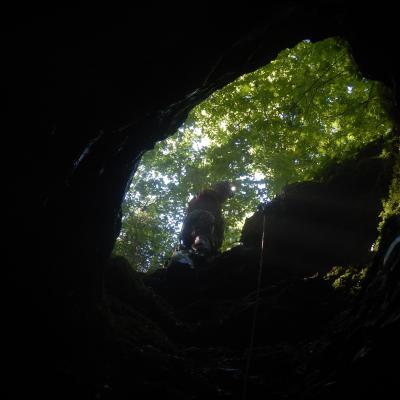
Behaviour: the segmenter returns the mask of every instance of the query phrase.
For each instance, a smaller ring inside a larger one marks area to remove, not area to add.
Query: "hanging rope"
[[[261,244],[261,248],[259,262],[258,280],[257,283],[256,297],[253,314],[251,333],[249,346],[244,378],[242,397],[242,400],[246,400],[247,396],[248,379],[249,375],[250,368],[252,355],[254,347],[254,343],[256,327],[256,323],[259,301],[261,288],[262,270],[263,261],[264,253],[264,248],[265,228],[266,222],[265,205],[262,209],[263,213],[262,235]]]

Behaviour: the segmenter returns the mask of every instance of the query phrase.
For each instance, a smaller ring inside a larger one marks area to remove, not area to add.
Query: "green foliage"
[[[381,240],[381,232],[386,220],[390,217],[394,215],[400,215],[400,138],[396,137],[394,140],[394,146],[397,151],[396,159],[395,164],[393,170],[393,175],[389,189],[388,196],[382,202],[382,210],[380,214],[380,222],[378,228],[379,235],[373,247],[376,252],[379,248],[379,244]]]
[[[123,255],[134,265],[143,270],[159,266],[177,242],[178,233],[183,219],[187,202],[195,193],[219,180],[231,180],[236,184],[237,193],[224,208],[227,225],[224,248],[238,240],[245,217],[252,213],[259,202],[273,197],[287,184],[311,179],[334,159],[351,157],[362,147],[379,137],[384,137],[391,131],[392,125],[388,112],[388,94],[382,85],[362,78],[352,58],[347,44],[339,39],[332,38],[313,44],[305,40],[293,48],[282,51],[275,61],[251,73],[244,75],[212,95],[205,101],[192,110],[187,120],[174,136],[156,144],[155,149],[144,154],[125,201],[122,232],[114,252]]]
[[[363,280],[365,279],[367,272],[367,267],[360,269],[361,268],[334,266],[323,278],[330,282],[335,289],[342,291],[350,295],[356,295],[361,289]]]
[[[133,266],[139,271],[147,271],[153,267],[161,266],[165,261],[166,254],[164,250],[172,248],[174,244],[173,240],[175,232],[165,216],[160,216],[158,213],[157,203],[153,203],[136,208],[131,207],[136,202],[128,197],[123,206],[123,212],[124,216],[122,222],[123,228],[114,248],[114,254],[123,255],[129,262]]]

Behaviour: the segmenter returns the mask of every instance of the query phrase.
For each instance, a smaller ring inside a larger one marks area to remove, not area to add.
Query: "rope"
[[[259,302],[261,287],[262,270],[264,251],[264,241],[265,233],[266,217],[265,210],[263,210],[263,221],[262,230],[261,249],[259,262],[258,281],[257,283],[256,298],[253,314],[252,326],[249,347],[246,365],[244,377],[243,389],[242,396],[242,400],[246,400],[247,396],[248,379],[249,375],[250,368],[252,355],[254,347],[254,343],[256,327],[256,322]]]

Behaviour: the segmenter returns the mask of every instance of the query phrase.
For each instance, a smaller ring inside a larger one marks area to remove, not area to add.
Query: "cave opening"
[[[186,120],[174,135],[156,144],[154,148],[144,154],[126,195],[123,207],[122,228],[114,249],[114,254],[124,256],[137,271],[153,271],[164,265],[179,242],[178,238],[188,200],[203,188],[217,181],[230,180],[238,189],[225,211],[226,225],[225,240],[222,249],[227,250],[240,243],[240,233],[246,218],[254,213],[259,203],[270,201],[287,185],[299,182],[328,179],[327,172],[333,166],[354,158],[368,145],[379,142],[382,150],[376,157],[389,157],[387,145],[392,140],[393,122],[391,118],[392,99],[390,91],[381,83],[363,78],[351,54],[350,44],[337,37],[315,42],[305,39],[292,48],[281,51],[275,60],[253,72],[241,76],[213,94],[193,109]]]
[[[242,246],[229,246],[214,265],[199,271],[158,269],[138,274],[151,263],[129,261],[128,256],[108,259],[119,231],[119,209],[125,188],[140,155],[157,141],[176,132],[191,108],[237,77],[274,59],[281,48],[292,47],[303,38],[311,38],[313,43],[338,34],[352,44],[355,59],[366,78],[380,80],[393,89],[399,86],[396,21],[392,6],[383,2],[368,8],[340,0],[318,2],[285,1],[225,7],[218,13],[214,4],[205,4],[195,10],[180,6],[183,17],[168,4],[161,8],[148,4],[145,10],[133,4],[126,9],[111,7],[12,7],[16,12],[3,11],[3,81],[6,106],[3,124],[9,157],[6,173],[12,182],[6,214],[11,217],[11,230],[5,230],[11,241],[4,288],[5,374],[3,389],[12,398],[91,398],[238,399],[242,390],[244,361],[249,343],[249,330],[254,304],[258,256],[253,244],[259,244],[257,211],[245,225]],[[399,247],[397,238],[400,228],[395,219],[382,227],[382,240],[371,255],[369,248],[375,237],[386,186],[390,194],[383,208],[382,224],[388,214],[399,213],[399,169],[393,179],[392,156],[398,156],[398,148],[388,134],[387,148],[372,140],[355,156],[329,164],[314,183],[296,178],[284,191],[266,193],[262,200],[270,198],[269,228],[266,275],[261,288],[254,356],[250,369],[248,399],[266,397],[297,400],[314,399],[389,397],[398,386],[397,372],[392,366],[398,362]],[[288,161],[278,168],[285,186],[287,173],[305,161],[295,157],[275,157],[271,162]],[[271,119],[296,128],[296,104]],[[341,96],[349,100],[360,95],[358,85],[343,82]],[[379,108],[352,114],[359,125]],[[348,140],[325,148],[341,157]],[[313,273],[330,265],[338,266],[326,279]],[[198,189],[187,184],[182,203]],[[307,122],[309,128],[319,121],[310,114]],[[384,89],[382,94],[392,106],[391,94]],[[311,197],[320,199],[319,206],[307,202]],[[398,119],[398,92],[393,115]],[[317,101],[310,89],[305,98]],[[321,224],[335,229],[321,231]],[[369,276],[362,276],[366,264]]]
[[[358,299],[362,296],[368,300],[367,286],[374,283],[377,260],[384,260],[377,249],[378,224],[398,213],[398,152],[398,142],[392,117],[393,95],[382,83],[363,78],[352,56],[350,45],[342,39],[334,37],[318,41],[304,40],[280,53],[274,61],[220,88],[193,109],[175,134],[160,142],[142,156],[123,205],[122,230],[104,274],[105,299],[118,340],[124,343],[120,350],[124,360],[140,359],[147,367],[125,364],[107,386],[131,390],[128,380],[132,374],[144,392],[163,394],[171,388],[202,398],[239,398],[244,386],[250,399],[269,393],[295,398],[319,396],[313,390],[330,393],[324,382],[332,373],[341,383],[332,382],[334,390],[346,392],[348,385],[356,393],[360,376],[349,384],[341,369],[347,356],[341,349],[345,341],[338,326],[357,325],[364,310]],[[233,182],[237,191],[224,210],[227,227],[222,253],[195,269],[179,263],[168,263],[176,246],[189,199],[203,188],[222,180]],[[261,201],[266,203],[267,228],[265,240],[260,231],[262,215],[256,210]],[[355,340],[350,351],[356,358],[368,340],[369,334]],[[342,369],[351,376],[356,369],[351,363]],[[267,249],[261,259],[259,249],[262,239]],[[256,290],[258,271],[264,272]],[[157,386],[150,388],[147,382],[157,382]],[[248,344],[254,333],[254,346]],[[389,256],[395,264],[396,253]]]

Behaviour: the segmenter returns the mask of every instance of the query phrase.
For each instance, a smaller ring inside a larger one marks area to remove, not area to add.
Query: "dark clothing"
[[[205,210],[198,209],[189,213],[186,217],[182,228],[181,237],[183,244],[186,248],[190,248],[193,244],[196,237],[199,236],[201,237],[209,243],[208,247],[215,248],[214,239],[214,228],[215,218],[210,212]]]
[[[198,233],[209,236],[214,249],[217,250],[221,247],[224,236],[224,222],[222,214],[222,205],[225,200],[217,192],[207,189],[202,191],[189,202],[187,211],[187,215],[184,221],[181,234],[181,238],[185,247],[190,247],[193,239],[192,234],[193,230],[199,230]],[[198,211],[206,211],[203,213]]]

